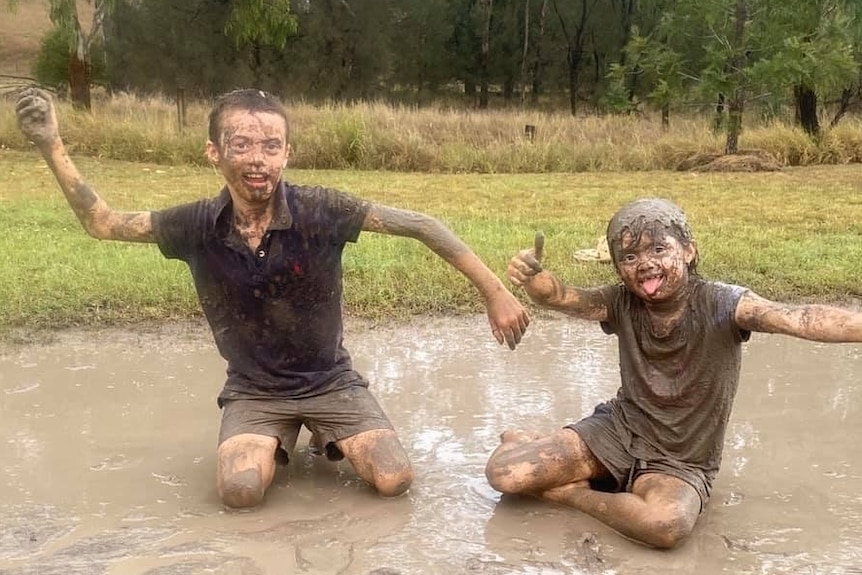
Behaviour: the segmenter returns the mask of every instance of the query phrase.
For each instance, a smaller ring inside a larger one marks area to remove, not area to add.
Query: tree
[[[737,153],[745,103],[751,92],[751,55],[753,51],[751,39],[752,5],[766,0],[716,0],[705,3],[698,0],[679,0],[666,7],[661,0],[656,0],[662,7],[662,16],[647,41],[635,34],[628,51],[633,54],[647,54],[636,63],[628,62],[629,67],[636,64],[650,68],[654,76],[649,96],[662,106],[665,122],[671,98],[682,92],[682,81],[692,84],[697,92],[711,100],[716,94],[727,95],[728,118],[725,151],[730,154]],[[755,10],[756,15],[763,16],[763,10]]]
[[[116,0],[86,0],[86,4],[92,4],[93,8],[92,20],[88,30],[81,25],[77,0],[49,0],[49,17],[54,26],[58,28],[62,36],[69,39],[69,57],[68,79],[71,100],[74,106],[87,109],[91,107],[90,88],[92,77],[91,51],[94,44],[101,36],[104,19],[114,7]]]
[[[611,107],[618,110],[631,110],[635,107],[634,90],[635,81],[631,78],[639,78],[641,84],[647,87],[646,99],[661,110],[662,125],[666,130],[669,126],[671,105],[675,101],[681,99],[684,93],[686,76],[683,70],[684,60],[680,53],[670,48],[667,42],[656,42],[639,34],[638,30],[634,29],[624,51],[623,60],[624,64],[615,64],[611,66],[610,76],[612,83],[610,93]]]
[[[250,51],[250,63],[257,86],[262,84],[261,70],[262,64],[261,50],[265,46],[283,49],[288,38],[297,32],[297,20],[295,15],[291,13],[290,0],[232,0],[230,9],[224,29],[227,36],[234,40],[238,47],[248,47]]]
[[[479,104],[479,109],[487,109],[489,102],[489,88],[490,46],[491,31],[493,12],[493,0],[478,0],[480,31],[479,35],[481,39],[480,59],[478,68],[479,74],[479,87],[480,91]]]
[[[393,21],[389,29],[399,31],[388,38],[389,44],[388,49],[392,55],[394,89],[400,91],[402,86],[414,89],[416,101],[422,103],[427,94],[435,94],[438,88],[455,75],[447,48],[447,43],[454,33],[454,15],[447,12],[451,6],[448,0],[403,0],[393,7]]]
[[[577,8],[572,12],[570,2],[565,3],[562,8],[557,0],[553,0],[552,5],[564,37],[566,45],[566,60],[568,67],[568,85],[570,104],[570,113],[576,116],[578,92],[580,85],[580,76],[584,62],[586,44],[589,37],[588,27],[598,0],[579,0]]]
[[[759,38],[758,42],[766,56],[753,67],[753,72],[774,92],[782,92],[785,86],[792,86],[796,122],[810,135],[817,136],[820,131],[818,104],[823,96],[836,93],[854,82],[859,74],[853,50],[859,39],[858,25],[853,15],[860,4],[859,0],[785,0],[781,2],[772,1],[769,5],[769,20],[761,24],[756,32]]]
[[[186,89],[189,95],[205,97],[257,82],[256,87],[278,93],[280,85],[263,76],[261,69],[253,70],[247,49],[225,39],[225,26],[231,7],[226,0],[198,0],[181,3],[171,0],[118,0],[116,7],[104,26],[105,44],[110,82],[114,88],[149,94],[174,94],[178,88]],[[273,50],[261,50],[262,70],[269,70]]]
[[[536,4],[528,0],[523,0],[524,6],[522,24],[522,45],[519,75],[521,87],[521,103],[526,101],[527,84],[530,84],[530,103],[536,105],[541,92],[543,71],[543,45],[545,41],[545,29],[549,0],[537,0]]]

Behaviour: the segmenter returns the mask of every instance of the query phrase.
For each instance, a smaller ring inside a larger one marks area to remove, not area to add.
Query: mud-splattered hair
[[[694,238],[685,214],[677,205],[665,199],[651,198],[637,200],[623,206],[610,220],[607,230],[607,240],[614,263],[618,269],[619,258],[622,248],[622,239],[625,234],[630,234],[636,246],[645,234],[654,239],[667,235],[674,237],[684,248],[693,244]],[[698,254],[695,247],[695,254],[688,266],[689,273],[693,276],[697,275]]]
[[[270,93],[255,89],[241,89],[232,91],[221,96],[216,100],[209,115],[208,138],[219,147],[220,145],[219,137],[222,126],[221,122],[226,112],[230,110],[247,110],[251,112],[264,112],[277,114],[284,119],[286,128],[286,138],[289,142],[290,128],[286,110],[280,100]]]

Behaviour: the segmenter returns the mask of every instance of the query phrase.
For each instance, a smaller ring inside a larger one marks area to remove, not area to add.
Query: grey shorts
[[[678,478],[692,486],[700,497],[702,512],[708,501],[712,483],[702,470],[672,459],[656,450],[648,450],[642,442],[639,446],[639,458],[632,455],[621,438],[614,420],[613,408],[607,403],[602,403],[596,407],[593,414],[576,423],[565,426],[578,434],[598,460],[609,470],[615,484],[607,487],[610,491],[631,492],[633,484],[639,476],[651,473],[660,473]]]
[[[219,435],[219,445],[227,439],[239,434],[249,433],[276,437],[279,442],[275,460],[286,464],[289,454],[294,448],[302,425],[306,426],[318,440],[318,446],[325,451],[330,460],[339,460],[343,455],[334,443],[362,432],[379,429],[393,429],[392,424],[368,388],[363,386],[352,386],[346,389],[329,392],[315,397],[298,399],[264,398],[223,400],[222,419]]]

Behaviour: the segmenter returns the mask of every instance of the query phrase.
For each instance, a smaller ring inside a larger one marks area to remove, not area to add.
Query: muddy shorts
[[[672,476],[684,481],[693,487],[700,497],[702,512],[709,498],[710,482],[703,471],[672,459],[639,441],[637,458],[631,454],[627,446],[632,441],[625,441],[619,433],[612,408],[607,402],[596,406],[593,414],[576,423],[565,426],[577,432],[595,456],[609,471],[615,484],[607,486],[599,481],[599,488],[620,492],[631,492],[635,480],[643,474],[658,473]]]
[[[219,445],[227,439],[238,434],[249,433],[270,436],[278,439],[279,445],[276,451],[276,460],[281,464],[287,463],[289,454],[294,448],[302,425],[306,426],[316,439],[318,448],[323,449],[330,460],[341,460],[343,455],[334,442],[362,432],[379,429],[393,429],[392,424],[368,388],[361,386],[353,386],[346,389],[329,392],[315,397],[296,399],[268,398],[223,400],[222,419],[219,435]]]

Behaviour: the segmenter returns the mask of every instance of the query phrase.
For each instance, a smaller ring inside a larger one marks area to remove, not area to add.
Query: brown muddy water
[[[117,330],[55,333],[51,342],[3,348],[0,353],[0,570],[3,575],[356,574],[701,574],[862,574],[862,345],[825,345],[757,333],[746,346],[740,387],[726,442],[725,458],[708,507],[689,541],[673,551],[655,551],[632,543],[582,513],[533,501],[503,501],[484,481],[483,466],[504,428],[553,429],[587,414],[617,389],[616,339],[603,335],[597,325],[557,319],[537,319],[515,353],[493,342],[483,317],[432,320],[391,327],[348,326],[346,344],[399,431],[416,467],[416,482],[406,496],[385,501],[356,479],[347,463],[332,464],[307,453],[307,431],[290,465],[281,469],[263,507],[241,513],[222,508],[214,488],[216,436],[220,417],[214,400],[224,379],[224,364],[200,325],[172,325],[139,333]]]

